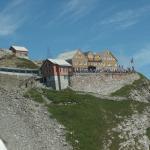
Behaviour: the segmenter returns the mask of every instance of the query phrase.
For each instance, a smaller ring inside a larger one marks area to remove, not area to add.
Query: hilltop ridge
[[[4,67],[17,68],[22,68],[27,69],[25,68],[32,69],[38,69],[39,67],[31,60],[23,58],[19,58],[13,55],[5,55],[7,56],[3,56],[0,60],[0,67]]]

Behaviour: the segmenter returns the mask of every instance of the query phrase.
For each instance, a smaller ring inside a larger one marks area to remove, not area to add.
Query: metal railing
[[[38,69],[28,69],[16,68],[4,67],[0,67],[0,72],[4,72],[13,73],[26,74],[31,74],[40,75],[40,70]]]

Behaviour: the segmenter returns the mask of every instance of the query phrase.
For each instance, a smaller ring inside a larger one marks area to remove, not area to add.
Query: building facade
[[[72,74],[72,67],[69,63],[64,60],[60,59],[47,59],[43,64],[41,67],[41,70],[43,81],[47,86],[53,88],[51,89],[60,90],[65,89],[69,86],[70,82],[70,77]]]
[[[114,55],[108,50],[105,51],[101,53],[95,53],[91,51],[85,52],[84,53],[79,50],[75,50],[77,51],[73,51],[60,54],[58,57],[59,58],[63,59],[69,62],[72,66],[75,72],[86,70],[92,71],[101,70],[108,70],[113,71],[117,70],[118,66],[118,61]]]
[[[86,56],[88,63],[88,67],[87,65],[88,69],[89,70],[100,70],[102,66],[102,60],[100,54],[91,52],[90,50],[89,52],[85,52],[84,55]]]
[[[12,46],[8,49],[11,51],[12,51],[13,55],[15,55],[17,57],[24,58],[28,59],[28,49],[24,48],[26,47],[16,46]]]
[[[103,70],[107,70],[114,71],[118,69],[118,62],[117,58],[109,51],[108,50],[104,51],[101,55],[102,61],[102,66]]]
[[[63,59],[65,60],[72,65],[73,69],[76,73],[76,71],[81,71],[87,69],[88,65],[88,61],[85,55],[79,50],[74,50],[76,51],[67,52],[63,53],[58,56],[59,59]]]

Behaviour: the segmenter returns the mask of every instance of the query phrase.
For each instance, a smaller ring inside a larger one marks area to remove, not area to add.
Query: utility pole
[[[47,50],[47,56],[45,57],[50,58],[52,57],[51,50],[49,47]]]

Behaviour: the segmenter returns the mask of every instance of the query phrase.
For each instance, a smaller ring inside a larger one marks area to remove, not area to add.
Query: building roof
[[[59,54],[57,58],[60,59],[69,60],[73,58],[74,56],[79,50],[76,50],[72,51],[66,52]]]
[[[72,65],[70,64],[66,61],[62,59],[47,59],[54,64],[56,64],[60,66],[66,66],[70,67]]]
[[[27,48],[20,46],[16,46],[12,45],[11,47],[17,51],[26,51],[27,53],[28,49]]]
[[[110,54],[117,62],[119,60],[114,56],[112,52],[108,50],[105,50],[104,52],[100,54],[102,57],[106,54]]]
[[[91,53],[91,54],[95,55],[94,54],[92,51],[89,51],[82,53],[86,56]]]

